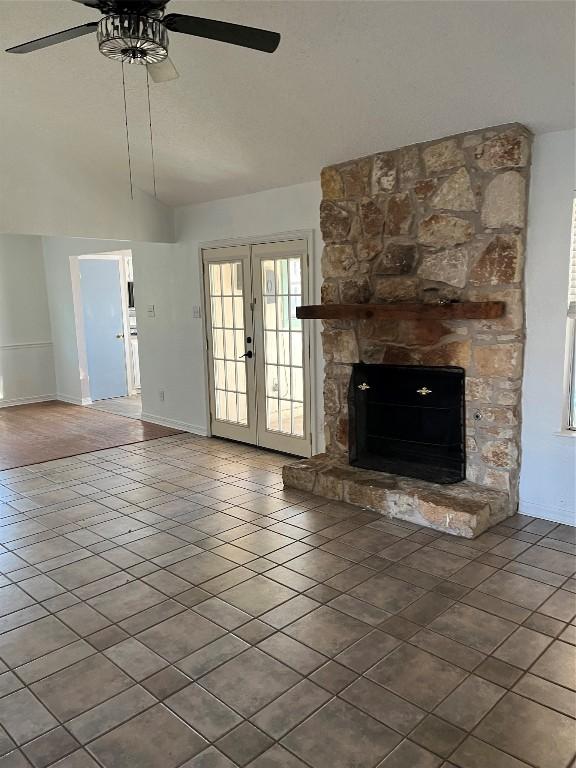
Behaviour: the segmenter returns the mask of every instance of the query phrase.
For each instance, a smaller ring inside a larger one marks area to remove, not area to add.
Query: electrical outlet
[[[151,304],[147,306],[147,316],[150,318],[155,318],[155,304]]]
[[[201,307],[195,304],[192,308],[192,312],[194,320],[195,319],[200,319],[202,316],[201,311]]]
[[[159,400],[162,402],[164,402],[165,398],[165,391],[163,390],[159,390]]]

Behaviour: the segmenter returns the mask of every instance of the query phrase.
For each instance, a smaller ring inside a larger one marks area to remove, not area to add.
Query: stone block
[[[500,234],[493,237],[481,252],[470,274],[471,283],[495,285],[520,282],[521,276],[521,265],[522,243],[520,236],[512,234]]]
[[[370,198],[366,198],[361,201],[359,211],[361,224],[364,237],[368,239],[381,236],[384,228],[385,217],[382,209],[377,205],[375,201]]]
[[[398,329],[398,342],[407,346],[427,347],[438,343],[444,337],[451,333],[450,329],[438,320],[429,319],[427,320],[407,320],[397,321]]]
[[[522,343],[509,343],[505,344],[479,346],[474,349],[473,360],[475,372],[476,376],[485,377],[517,378],[521,376],[522,370]]]
[[[488,402],[492,401],[493,395],[493,384],[489,379],[471,378],[467,378],[465,383],[466,395],[466,400],[474,400],[482,402]]]
[[[385,301],[408,301],[417,299],[419,291],[419,282],[415,277],[401,276],[393,276],[381,277],[377,276],[373,278],[373,286],[374,296],[378,299]]]
[[[324,354],[325,359],[331,361],[338,363],[353,363],[358,362],[358,350],[355,333],[351,330],[324,330],[322,334]]]
[[[421,359],[423,365],[438,365],[436,366],[450,365],[459,366],[466,369],[470,366],[471,352],[471,343],[467,340],[462,341],[452,341],[422,352]]]
[[[343,181],[337,169],[331,166],[322,169],[321,174],[321,181],[322,195],[324,200],[340,200],[344,198],[344,186]]]
[[[387,193],[393,192],[396,188],[397,178],[396,160],[393,153],[381,153],[373,157],[371,184],[371,188],[372,194]]]
[[[422,168],[418,148],[414,146],[404,148],[399,151],[398,169],[399,175],[399,180],[401,189],[405,189],[412,188],[416,182],[422,178]]]
[[[417,259],[418,253],[417,246],[413,243],[408,243],[390,242],[378,258],[374,266],[373,274],[378,275],[403,275],[408,274],[412,271]]]
[[[364,239],[359,242],[356,247],[356,251],[357,257],[360,262],[368,263],[371,261],[381,253],[383,249],[383,245],[381,237],[376,239]]]
[[[480,429],[487,425],[501,427],[514,426],[519,423],[518,416],[518,412],[516,408],[492,405],[488,406],[483,406],[479,409],[483,417],[479,423]]]
[[[340,302],[340,299],[338,287],[338,283],[335,281],[327,281],[325,279],[321,287],[321,302],[324,304],[335,304]]]
[[[320,225],[323,238],[326,243],[337,243],[345,241],[348,237],[352,226],[352,218],[349,210],[342,206],[329,201],[322,200],[320,207]]]
[[[428,204],[433,208],[460,211],[475,211],[477,207],[476,197],[473,191],[469,174],[465,168],[461,168],[442,182],[442,183]]]
[[[414,214],[411,198],[409,193],[400,193],[389,196],[387,204],[385,232],[389,236],[393,236],[408,235],[411,230]]]
[[[414,193],[417,199],[420,203],[424,202],[435,192],[439,185],[439,180],[436,178],[428,178],[416,183],[414,187]]]
[[[455,139],[448,139],[436,144],[426,147],[422,153],[427,174],[432,174],[441,172],[464,165],[464,153],[459,147]]]
[[[344,186],[345,198],[348,200],[370,196],[370,187],[371,163],[370,159],[361,159],[349,165],[339,168],[339,170]]]
[[[328,245],[324,247],[322,257],[322,273],[324,278],[333,278],[337,277],[348,276],[356,271],[358,266],[353,247],[348,244],[344,245]]]
[[[326,379],[324,383],[323,397],[324,405],[324,410],[326,414],[338,414],[340,407],[340,399],[337,384],[332,380]]]
[[[475,149],[475,156],[478,167],[485,171],[493,171],[505,168],[511,168],[526,167],[529,157],[529,144],[528,137],[518,128],[505,132],[482,143]]]
[[[445,214],[432,214],[420,222],[418,233],[418,240],[421,244],[438,248],[452,246],[464,243],[470,240],[474,234],[474,227],[472,223],[466,219]]]
[[[515,443],[510,440],[490,440],[485,443],[481,449],[482,458],[489,464],[495,467],[506,469],[514,468],[517,464],[518,458],[518,451]]]
[[[496,229],[510,227],[522,228],[525,223],[526,191],[526,182],[523,176],[516,171],[507,171],[497,175],[490,181],[485,190],[481,214],[483,225],[489,229]]]
[[[433,252],[426,252],[421,261],[418,271],[418,275],[423,279],[445,283],[462,289],[466,285],[468,268],[468,251],[464,248],[456,247]]]
[[[398,345],[388,345],[383,348],[379,347],[380,353],[378,362],[397,365],[410,364],[416,365],[421,363],[421,354],[419,349]]]
[[[375,343],[385,343],[396,340],[398,336],[399,323],[395,320],[358,320],[357,331],[359,340],[369,340]]]
[[[371,297],[371,286],[368,278],[357,278],[353,279],[341,279],[339,285],[339,290],[342,303],[352,304],[365,303],[369,302]]]

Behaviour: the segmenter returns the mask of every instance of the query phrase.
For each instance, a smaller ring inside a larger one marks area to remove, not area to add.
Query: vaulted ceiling
[[[283,34],[279,50],[271,55],[172,33],[169,52],[180,73],[180,80],[152,86],[152,108],[159,199],[170,205],[184,205],[317,179],[321,166],[378,151],[480,127],[518,121],[538,133],[570,128],[574,123],[574,3],[549,1],[444,2],[428,1],[373,2],[328,0],[235,2],[172,0],[169,10],[273,29]],[[74,181],[95,175],[111,188],[126,184],[127,166],[120,65],[101,56],[93,35],[27,55],[0,54],[0,161],[5,188],[17,184],[20,167],[38,168],[37,184],[46,185],[45,194],[50,194],[50,176],[59,167],[74,167]],[[0,48],[99,18],[99,14],[69,0],[34,1],[2,0],[0,7]],[[144,68],[127,67],[129,116],[135,184],[144,191],[152,190]]]

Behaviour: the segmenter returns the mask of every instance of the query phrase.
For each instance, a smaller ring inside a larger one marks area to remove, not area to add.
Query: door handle
[[[245,358],[251,359],[253,356],[253,352],[250,350],[241,355],[239,359]]]
[[[117,335],[116,333],[116,338],[119,339],[124,339],[124,333],[118,333]]]

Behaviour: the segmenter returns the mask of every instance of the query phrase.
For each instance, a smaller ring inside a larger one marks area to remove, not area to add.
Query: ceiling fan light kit
[[[168,33],[166,27],[157,19],[136,14],[105,15],[99,23],[97,30],[97,39],[100,52],[108,58],[128,63],[145,64],[158,64],[168,56]]]

